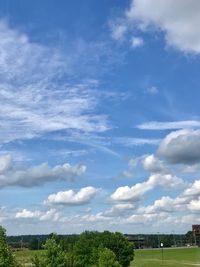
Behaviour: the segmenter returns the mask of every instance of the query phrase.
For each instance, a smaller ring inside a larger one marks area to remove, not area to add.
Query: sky
[[[200,112],[199,108],[200,86],[200,0],[103,0],[99,1],[87,0],[83,1],[47,0],[40,1],[10,0],[0,0],[0,224],[6,228],[9,235],[58,233],[63,234],[79,233],[86,230],[102,230],[119,231],[126,233],[185,233],[191,229],[191,225],[200,223]]]

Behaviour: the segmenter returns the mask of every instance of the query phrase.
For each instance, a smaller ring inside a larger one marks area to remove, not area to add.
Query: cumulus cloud
[[[192,211],[200,211],[200,196],[199,198],[195,200],[191,200],[191,201],[188,205],[188,209]]]
[[[71,205],[82,205],[90,202],[92,198],[93,198],[96,196],[100,189],[95,188],[91,186],[86,187],[82,188],[78,191],[70,190],[58,192],[59,193],[49,195],[47,201],[45,201],[45,204],[52,204]]]
[[[7,155],[0,157],[0,166],[2,166],[0,176],[0,187],[11,186],[17,185],[15,186],[29,187],[41,185],[48,182],[52,182],[58,180],[68,181],[72,181],[78,176],[82,174],[86,171],[86,166],[81,164],[72,166],[68,163],[61,165],[57,165],[53,167],[49,166],[48,163],[42,163],[42,164],[27,168],[15,166],[14,163],[12,164],[11,158]]]
[[[170,213],[178,210],[179,208],[180,210],[180,205],[177,204],[175,199],[168,197],[170,196],[164,196],[160,199],[156,200],[153,204],[154,205],[150,205],[144,208],[140,208],[140,210],[139,211],[144,213],[147,214],[153,214],[163,212],[168,212]]]
[[[58,221],[60,217],[60,213],[55,210],[56,209],[51,209],[47,211],[37,211],[39,210],[33,211],[25,209],[24,209],[20,211],[19,211],[15,214],[15,218],[18,219],[27,219],[32,220],[47,221],[51,220],[52,221]]]
[[[114,202],[112,207],[107,210],[102,210],[94,214],[90,212],[84,215],[70,212],[66,214],[60,212],[54,208],[45,211],[43,210],[38,210],[22,209],[17,211],[9,210],[9,212],[4,208],[0,209],[1,213],[0,220],[4,223],[7,221],[20,223],[22,225],[27,222],[30,223],[40,223],[40,227],[43,227],[48,221],[52,228],[54,222],[59,222],[61,228],[65,229],[67,222],[68,227],[82,231],[86,229],[97,229],[102,230],[106,228],[109,229],[116,229],[114,225],[117,225],[117,230],[120,227],[128,227],[129,224],[142,225],[141,229],[145,226],[152,225],[152,231],[158,231],[161,226],[166,222],[166,226],[165,230],[171,231],[170,225],[173,223],[175,229],[183,229],[183,227],[190,227],[191,222],[199,222],[198,216],[200,208],[200,199],[199,180],[196,180],[191,184],[181,193],[177,196],[173,198],[170,196],[164,196],[156,200],[150,205],[146,206],[138,205],[138,203],[133,203],[131,198],[125,202],[120,199],[119,203]],[[151,183],[156,184],[160,184],[158,181],[159,177],[153,177]],[[74,192],[73,190],[72,199],[76,198],[75,202],[77,203],[77,197],[75,197],[81,190]],[[164,188],[166,183],[162,181]],[[69,206],[75,204],[70,202]]]
[[[41,212],[39,211],[32,211],[25,209],[22,210],[18,212],[17,212],[15,217],[17,218],[21,218],[25,219],[29,218],[30,219],[39,218],[41,216]]]
[[[138,129],[147,130],[171,130],[186,129],[199,128],[200,126],[200,121],[196,120],[188,120],[184,121],[180,121],[164,122],[153,121],[140,124],[136,126]]]
[[[190,212],[194,212],[200,210],[200,180],[196,180],[191,184],[181,193],[176,197],[174,198],[168,196],[164,196],[157,200],[151,205],[145,207],[141,207],[138,209],[138,213],[147,214],[158,214],[162,212],[162,213],[185,212],[189,213]]]
[[[152,214],[142,214],[144,215],[138,214],[134,214],[130,216],[129,217],[124,219],[124,222],[134,224],[144,224],[142,225],[146,224],[153,223],[151,222],[155,219],[156,215]]]
[[[151,175],[147,181],[140,183],[138,183],[131,187],[127,186],[117,188],[115,192],[110,197],[112,201],[139,201],[144,195],[146,193],[152,190],[156,187],[159,186],[164,188],[165,189],[170,189],[175,188],[178,186],[182,186],[184,183],[182,179],[177,177],[170,174],[164,174],[156,173]]]
[[[127,214],[134,210],[137,207],[134,204],[130,203],[119,203],[121,204],[116,204],[111,207],[110,209],[103,212],[102,211],[102,216],[113,218],[121,217],[122,216],[126,216],[126,214]]]
[[[165,36],[166,43],[171,46],[181,51],[185,52],[196,53],[196,54],[200,53],[200,30],[198,26],[200,22],[200,2],[197,0],[175,0],[177,1],[170,0],[166,1],[164,0],[132,0],[131,5],[129,9],[126,13],[127,18],[140,30],[146,31],[150,29],[151,30],[155,30],[163,32]],[[127,22],[128,25],[131,22]]]
[[[152,173],[159,173],[165,171],[165,168],[163,162],[155,157],[152,153],[151,155],[149,155],[145,156],[143,160],[142,161],[143,168],[147,171],[151,172]]]
[[[200,196],[200,180],[195,180],[193,184],[186,189],[182,194],[182,197],[188,197],[186,198],[191,197]]]
[[[180,163],[188,165],[199,163],[200,159],[200,130],[191,130],[187,129],[189,130],[181,130],[173,132],[172,132],[166,136],[160,144],[158,150],[158,155],[164,158],[170,162],[171,163]]]

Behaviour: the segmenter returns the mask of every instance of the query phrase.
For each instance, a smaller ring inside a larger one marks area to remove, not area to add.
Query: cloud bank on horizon
[[[22,11],[11,1],[9,10],[4,3],[0,3],[0,172],[0,223],[8,229],[8,234],[32,234],[53,232],[64,233],[76,233],[86,230],[102,230],[107,229],[126,233],[187,232],[193,223],[200,223],[200,125],[199,98],[200,36],[199,32],[200,12],[200,4],[198,0],[179,0],[175,1],[155,0],[130,0],[129,4],[104,1],[93,5],[88,1],[80,2],[81,14],[77,14],[77,6],[71,1],[62,1],[57,5],[51,0],[52,5],[48,5],[44,2],[25,3]],[[38,17],[34,15],[36,10],[40,11]],[[51,22],[48,17],[55,17]]]

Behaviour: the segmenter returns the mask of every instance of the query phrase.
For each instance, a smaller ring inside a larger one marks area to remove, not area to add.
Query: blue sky
[[[199,66],[200,43],[199,16],[200,4],[198,0],[179,0],[175,2],[171,0],[85,1],[29,1],[19,0],[17,1],[0,1],[0,154],[0,223],[7,228],[9,234],[37,234],[53,232],[64,233],[77,233],[87,230],[109,230],[127,233],[185,232],[191,229],[191,224],[199,223],[200,201],[200,157]]]

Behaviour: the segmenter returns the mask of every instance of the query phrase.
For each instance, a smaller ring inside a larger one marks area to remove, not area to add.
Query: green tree
[[[106,231],[102,233],[96,232],[85,232],[80,235],[77,241],[74,246],[75,262],[75,267],[85,267],[94,266],[98,262],[99,256],[99,248],[106,248],[112,251],[116,256],[116,260],[120,263],[122,267],[128,267],[133,259],[134,254],[133,245],[129,243],[126,237],[120,233],[113,233]]]
[[[98,267],[121,267],[121,266],[117,260],[116,259],[116,255],[110,250],[106,248],[101,251],[100,250],[99,257]]]
[[[6,233],[5,229],[0,226],[0,267],[18,267],[20,266],[16,261],[10,249],[7,244],[6,239]]]
[[[124,235],[118,232],[114,233],[107,231],[106,231],[102,233],[103,247],[107,248],[114,252],[114,253],[116,256],[117,261],[121,264],[122,267],[128,267],[133,259],[134,257],[134,251],[133,246]]]
[[[62,249],[59,243],[56,235],[52,235],[51,238],[47,239],[47,240],[44,246],[45,251],[44,256],[40,259],[37,257],[35,257],[32,261],[34,267],[69,267],[67,255],[65,253]]]
[[[133,245],[128,242],[127,238],[123,235],[119,233],[113,233],[106,231],[102,233],[96,232],[85,232],[78,236],[74,236],[63,240],[59,237],[55,235],[51,235],[47,241],[44,247],[44,255],[42,259],[36,258],[33,261],[33,266],[38,267],[105,267],[128,267],[133,259]]]

